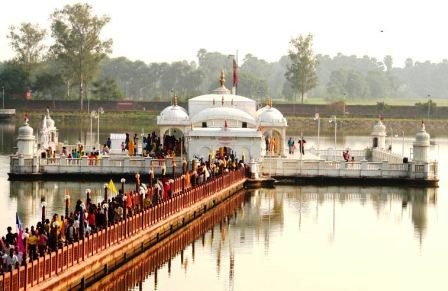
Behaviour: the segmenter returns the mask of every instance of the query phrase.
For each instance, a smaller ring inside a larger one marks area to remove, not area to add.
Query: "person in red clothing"
[[[169,195],[170,191],[171,191],[171,187],[169,182],[167,178],[164,182],[163,191],[163,200],[166,201],[169,197],[170,199]]]
[[[96,213],[97,209],[96,208],[90,211],[89,210],[88,217],[88,223],[93,233],[96,229]]]

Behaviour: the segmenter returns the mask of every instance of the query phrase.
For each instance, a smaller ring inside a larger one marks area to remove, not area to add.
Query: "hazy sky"
[[[95,13],[99,15],[107,14],[111,17],[111,21],[104,30],[103,36],[113,38],[113,57],[124,56],[132,60],[142,60],[146,62],[169,62],[181,60],[196,60],[196,53],[201,48],[226,54],[233,54],[238,50],[240,63],[245,54],[249,53],[268,61],[277,61],[282,55],[286,55],[291,37],[310,33],[314,34],[314,48],[316,53],[334,55],[340,52],[346,55],[367,55],[376,57],[382,60],[384,55],[389,54],[394,58],[394,66],[402,66],[405,58],[410,57],[417,61],[426,61],[439,62],[448,56],[448,2],[435,0],[418,1],[410,0],[309,0],[305,1],[293,0],[258,1],[240,0],[215,1],[210,0],[96,0],[87,2],[91,4]],[[55,9],[59,9],[66,5],[84,1],[56,0],[13,0],[2,2],[0,18],[0,60],[6,60],[14,56],[6,37],[9,25],[18,25],[22,22],[38,23],[42,27],[49,28],[49,16]]]

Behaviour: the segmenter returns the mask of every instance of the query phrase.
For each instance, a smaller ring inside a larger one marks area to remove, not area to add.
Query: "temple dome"
[[[261,108],[256,111],[256,116],[257,118],[265,111],[271,107],[269,105],[265,105],[265,106]]]
[[[49,129],[53,129],[55,127],[55,123],[54,120],[49,117],[47,117],[46,123],[46,127]]]
[[[166,121],[184,121],[189,119],[188,113],[187,112],[183,107],[176,105],[172,105],[165,108],[165,109],[161,111],[160,116],[161,120]]]
[[[374,125],[373,130],[371,135],[380,136],[386,136],[386,127],[382,122],[381,120],[377,120],[379,121]]]
[[[424,123],[423,122],[421,128],[417,133],[415,139],[415,145],[425,146],[429,146],[430,144],[430,135],[426,132]]]
[[[236,108],[228,107],[213,107],[202,110],[199,113],[192,117],[191,121],[195,123],[200,122],[211,120],[237,120],[242,122],[246,122],[249,124],[255,125],[255,119],[251,115],[244,111]]]
[[[21,138],[28,137],[32,137],[34,131],[32,127],[30,127],[28,123],[26,123],[21,127],[19,128],[18,133],[18,137]]]
[[[257,111],[257,121],[261,124],[276,126],[287,126],[287,122],[282,113],[277,109],[273,107],[269,106],[266,106]]]

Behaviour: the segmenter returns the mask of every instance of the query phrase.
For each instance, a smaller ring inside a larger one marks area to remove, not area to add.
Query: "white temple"
[[[224,85],[224,72],[221,72],[220,87],[212,91],[212,93],[191,98],[188,102],[188,111],[178,105],[176,97],[173,98],[172,105],[164,109],[157,118],[160,137],[168,134],[173,135],[177,138],[184,137],[189,161],[195,157],[206,159],[209,155],[213,156],[216,151],[232,152],[238,157],[247,161],[258,161],[260,157],[266,155],[266,146],[270,146],[275,156],[284,156],[285,140],[287,122],[282,113],[278,110],[272,107],[272,102],[257,111],[256,101],[242,96],[232,94]]]
[[[330,179],[358,179],[363,183],[367,178],[376,183],[381,179],[412,185],[438,185],[438,163],[430,157],[430,135],[426,132],[424,122],[416,135],[409,157],[392,152],[392,147],[386,148],[386,127],[381,120],[376,122],[371,133],[372,144],[363,150],[350,149],[350,155],[356,158],[347,163],[343,158],[343,149],[314,150],[309,148],[307,154],[289,153],[285,144],[287,121],[281,112],[272,106],[272,100],[268,100],[266,106],[257,110],[256,101],[246,97],[231,94],[224,84],[224,73],[221,72],[220,87],[207,94],[188,99],[188,111],[177,104],[177,98],[173,95],[172,104],[160,112],[157,121],[160,140],[163,144],[164,137],[174,137],[180,144],[181,155],[171,160],[172,165],[171,170],[175,171],[175,165],[183,159],[190,161],[197,159],[212,160],[216,153],[232,156],[249,164],[252,178],[261,178],[270,177],[290,179],[308,179],[320,183],[324,177]],[[48,109],[43,119],[39,138],[35,138],[33,130],[25,120],[25,125],[19,128],[17,140],[17,153],[11,156],[10,175],[47,174],[83,174],[87,173],[104,175],[143,172],[154,167],[153,160],[160,166],[158,159],[144,156],[130,156],[119,149],[117,155],[103,155],[94,165],[90,164],[87,154],[74,161],[62,153],[63,145],[58,140],[58,133]],[[51,148],[53,154],[51,158],[43,154]],[[116,144],[120,144],[124,138],[121,134]]]
[[[44,117],[42,122],[42,126],[40,130],[40,146],[39,151],[46,151],[50,149],[51,148],[52,152],[56,150],[59,143],[58,138],[58,132],[55,126],[55,122],[54,121],[51,117],[49,108],[47,108],[46,113]]]

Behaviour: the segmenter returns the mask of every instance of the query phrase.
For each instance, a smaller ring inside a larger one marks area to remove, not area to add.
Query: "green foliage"
[[[123,99],[123,96],[115,81],[115,80],[107,78],[108,79],[103,79],[92,83],[93,88],[91,91],[92,95],[92,99],[101,100],[119,100]]]
[[[59,74],[48,71],[46,71],[37,75],[35,80],[33,84],[33,98],[38,99],[50,99],[52,100],[59,96],[63,96],[64,90],[62,76]]]
[[[33,24],[24,22],[18,27],[14,26],[10,26],[9,33],[7,37],[10,41],[10,45],[16,54],[14,61],[23,66],[25,71],[31,74],[32,70],[43,60],[43,58],[45,47],[43,44],[43,41],[46,35],[46,30],[40,28],[38,24],[33,25]]]
[[[317,86],[318,80],[316,72],[316,68],[319,62],[317,58],[314,55],[312,47],[313,36],[310,34],[305,37],[301,35],[297,38],[293,38],[290,42],[291,47],[289,51],[289,57],[291,61],[291,65],[288,66],[285,75],[286,79],[292,84],[292,88],[298,91],[301,96],[301,102],[303,105],[305,93]]]
[[[384,102],[377,102],[376,106],[377,108],[377,112],[379,113],[383,113],[389,109],[390,109],[390,106],[388,105]]]
[[[426,102],[419,102],[415,103],[415,107],[417,107],[419,111],[424,112],[432,112],[436,109],[437,105],[437,103],[433,102],[432,99],[431,99]]]
[[[238,95],[245,96],[252,98],[262,98],[266,96],[267,96],[268,89],[268,85],[266,80],[259,79],[257,76],[251,73],[241,72],[239,76],[239,80],[241,84],[244,84],[244,86],[240,86],[238,90]]]
[[[24,93],[30,88],[30,84],[29,73],[24,70],[23,66],[11,62],[5,64],[2,71],[0,73],[0,78],[1,86],[4,87],[5,93],[5,99],[18,99],[23,98]]]
[[[63,9],[55,11],[51,16],[51,31],[55,42],[51,49],[52,53],[57,60],[63,64],[64,68],[63,75],[69,84],[71,79],[79,84],[80,94],[79,92],[81,111],[83,110],[83,99],[85,94],[84,89],[87,83],[93,79],[99,64],[111,51],[112,40],[101,41],[100,38],[101,29],[111,20],[106,16],[99,17],[92,14],[92,7],[87,4],[75,4],[73,5],[66,5]]]

